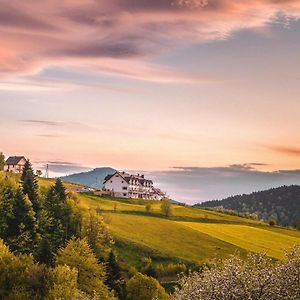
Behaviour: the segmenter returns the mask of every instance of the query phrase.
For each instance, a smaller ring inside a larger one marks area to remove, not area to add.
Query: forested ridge
[[[257,214],[259,219],[268,220],[275,220],[278,224],[286,226],[299,226],[300,216],[300,186],[296,185],[289,186],[284,186],[263,191],[229,197],[222,200],[216,200],[204,202],[200,204],[195,205],[195,207],[222,208],[229,210],[234,210],[240,213],[253,213]]]

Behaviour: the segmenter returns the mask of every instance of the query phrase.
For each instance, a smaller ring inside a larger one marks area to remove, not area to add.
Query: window
[[[125,197],[128,195],[125,193],[122,195]]]
[[[112,183],[112,180],[109,182]]]
[[[124,183],[123,179],[121,182]]]
[[[127,190],[127,187],[123,187],[123,190]]]

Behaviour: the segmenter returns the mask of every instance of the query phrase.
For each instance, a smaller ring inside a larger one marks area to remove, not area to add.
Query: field
[[[259,221],[212,211],[182,206],[173,204],[173,215],[169,218],[164,217],[160,211],[160,201],[106,198],[89,194],[77,194],[82,210],[95,209],[102,214],[112,233],[116,242],[114,246],[124,266],[139,266],[143,258],[151,257],[153,262],[160,263],[182,262],[186,264],[199,265],[212,262],[216,259],[228,258],[230,254],[238,253],[244,257],[249,251],[256,252],[265,252],[271,257],[281,260],[284,256],[284,251],[295,244],[300,244],[300,232],[279,227],[273,227]],[[40,184],[45,187],[49,187],[54,181],[41,179]],[[77,186],[72,184],[66,184],[67,189],[73,190]],[[151,211],[147,213],[145,207],[147,203],[151,203]]]
[[[284,252],[296,244],[300,244],[300,234],[296,237],[260,228],[242,225],[223,224],[221,227],[220,224],[189,223],[184,221],[180,223],[199,232],[210,235],[210,236],[247,250],[255,252],[265,252],[269,256],[274,258],[281,259],[284,257]]]
[[[295,244],[300,244],[300,232],[278,227],[272,227],[262,222],[241,217],[195,208],[173,205],[173,217],[165,218],[160,212],[160,202],[156,201],[113,199],[84,194],[79,196],[81,205],[84,209],[93,208],[103,214],[116,240],[116,248],[130,264],[137,265],[142,257],[150,257],[159,261],[181,261],[199,264],[211,262],[216,259],[225,258],[234,253],[240,253],[243,257],[248,251],[259,252],[265,252],[271,257],[281,260],[284,256],[284,251]],[[146,212],[145,207],[146,203],[151,203],[151,212]]]

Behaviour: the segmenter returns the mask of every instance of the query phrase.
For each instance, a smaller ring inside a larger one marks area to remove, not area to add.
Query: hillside
[[[115,242],[113,247],[124,272],[128,274],[134,270],[145,271],[145,262],[149,266],[149,260],[152,268],[156,273],[161,282],[169,282],[176,279],[177,274],[188,268],[196,269],[204,264],[209,264],[218,259],[226,259],[232,254],[238,253],[244,258],[248,252],[265,252],[269,256],[275,259],[282,259],[285,251],[292,246],[300,243],[300,232],[266,224],[257,220],[204,209],[172,204],[173,214],[169,217],[165,217],[160,210],[161,202],[141,199],[126,199],[103,197],[88,193],[74,193],[74,186],[79,186],[72,183],[64,183],[72,200],[76,202],[82,214],[86,216],[91,209],[102,215]],[[54,184],[54,180],[50,179],[39,178],[39,191],[41,195],[45,195],[46,189]],[[4,174],[17,183],[20,176],[11,174]],[[150,210],[146,210],[147,203],[151,206]]]
[[[244,256],[248,251],[265,252],[270,256],[277,259],[282,259],[285,250],[296,244],[300,244],[300,232],[278,227],[272,227],[259,221],[202,209],[173,205],[173,217],[165,218],[160,212],[160,201],[155,201],[105,198],[82,193],[79,197],[81,207],[85,209],[94,208],[103,215],[116,241],[115,247],[120,254],[120,258],[124,264],[139,267],[142,257],[150,257],[156,264],[161,263],[181,262],[195,264],[209,263],[216,259],[222,259],[237,252]],[[148,213],[144,210],[146,203],[151,203],[152,211]]]
[[[79,184],[90,187],[100,189],[102,188],[104,179],[108,174],[113,174],[116,170],[112,168],[108,167],[103,167],[99,168],[96,168],[90,171],[86,172],[77,173],[70,175],[62,177],[61,178],[63,181],[68,182]]]
[[[271,219],[275,219],[278,224],[286,226],[295,226],[300,220],[300,186],[293,185],[291,186],[284,186],[254,193],[246,195],[240,195],[234,196],[221,200],[208,201],[200,204],[195,205],[195,207],[206,207],[210,208],[222,206],[224,209],[235,210],[241,213],[257,213],[260,219],[268,220]]]

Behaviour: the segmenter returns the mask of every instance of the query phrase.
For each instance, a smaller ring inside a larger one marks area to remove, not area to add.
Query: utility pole
[[[46,165],[45,178],[49,178],[49,165],[48,164]]]

